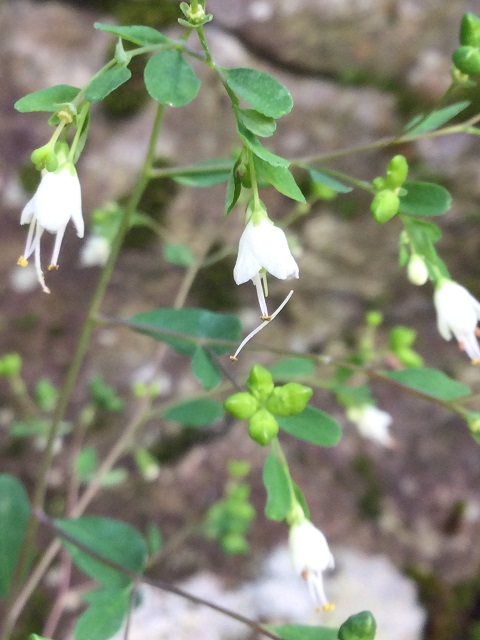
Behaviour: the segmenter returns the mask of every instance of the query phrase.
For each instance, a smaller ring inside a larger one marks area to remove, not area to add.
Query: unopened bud
[[[390,161],[387,166],[385,184],[388,189],[395,189],[403,185],[407,177],[408,171],[408,164],[406,158],[402,155],[395,155]]]
[[[465,13],[462,18],[460,30],[460,44],[464,46],[480,47],[480,18],[472,13]]]
[[[268,445],[278,433],[279,427],[277,422],[272,414],[265,409],[259,409],[249,421],[249,435],[254,441],[263,446]]]
[[[224,403],[224,408],[237,419],[250,419],[256,412],[258,408],[258,402],[249,392],[239,392],[227,398]]]
[[[399,209],[400,203],[399,197],[392,191],[388,189],[384,189],[376,194],[371,203],[371,211],[376,221],[381,224],[385,223],[397,214]]]
[[[421,256],[417,254],[413,254],[410,259],[408,263],[407,270],[407,276],[409,281],[413,284],[418,286],[422,286],[428,281],[429,275],[427,266],[424,260]]]
[[[338,631],[338,640],[372,640],[375,638],[376,628],[376,623],[372,614],[368,611],[363,611],[349,617],[340,627]]]
[[[293,382],[281,386],[275,387],[270,397],[268,398],[266,406],[269,411],[278,416],[289,416],[296,415],[304,410],[313,393],[312,388]]]
[[[454,51],[452,58],[454,64],[461,72],[470,76],[477,75],[480,71],[480,48],[469,46],[461,46]]]
[[[272,376],[268,370],[257,364],[252,367],[246,385],[252,395],[260,401],[264,400],[270,396],[274,388],[274,384]]]

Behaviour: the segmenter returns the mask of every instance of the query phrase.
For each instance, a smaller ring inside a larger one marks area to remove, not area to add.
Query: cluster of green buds
[[[376,221],[382,224],[388,221],[398,213],[400,206],[400,196],[403,192],[402,186],[407,178],[408,170],[408,164],[406,158],[402,155],[395,155],[388,164],[385,177],[378,177],[373,180],[372,184],[375,194],[371,204],[371,211]]]
[[[213,15],[205,12],[205,0],[191,0],[191,3],[183,2],[180,3],[180,8],[186,19],[186,20],[179,18],[178,21],[182,26],[195,29],[200,27],[209,22],[213,19]]]
[[[454,51],[452,58],[456,69],[467,76],[473,76],[480,73],[480,18],[472,13],[466,13],[462,18],[459,37],[461,46]]]
[[[279,427],[276,417],[285,417],[299,414],[304,410],[313,392],[311,388],[300,384],[292,382],[275,387],[271,373],[260,365],[256,364],[252,367],[246,384],[248,391],[234,394],[226,399],[224,403],[225,409],[236,418],[249,421],[249,434],[252,439],[263,446],[268,445],[277,435]]]
[[[390,349],[405,367],[421,367],[423,364],[423,360],[420,355],[413,350],[412,347],[416,339],[417,335],[416,331],[408,327],[402,326],[396,326],[391,330],[389,338],[389,345]]]

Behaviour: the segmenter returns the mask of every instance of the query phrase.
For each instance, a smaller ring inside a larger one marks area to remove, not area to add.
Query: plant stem
[[[98,314],[108,285],[113,272],[124,237],[128,229],[131,216],[135,210],[148,183],[150,171],[154,160],[156,145],[162,122],[164,109],[163,105],[158,105],[144,162],[138,182],[124,211],[116,236],[113,241],[109,258],[101,274],[88,311],[78,342],[65,378],[65,382],[59,397],[50,428],[47,442],[37,475],[37,480],[32,499],[32,511],[43,509],[49,473],[54,457],[54,444],[75,388],[81,367],[84,361]],[[30,517],[25,538],[12,582],[12,586],[1,633],[2,640],[8,640],[16,620],[11,614],[14,601],[19,591],[20,585],[31,558],[38,526],[37,518]]]

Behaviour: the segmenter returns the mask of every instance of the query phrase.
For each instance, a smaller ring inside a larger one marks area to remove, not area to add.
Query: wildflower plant
[[[0,597],[5,599],[0,629],[1,640],[13,638],[24,610],[58,554],[62,585],[39,628],[28,629],[31,638],[54,637],[62,617],[67,593],[71,590],[71,563],[87,577],[90,590],[74,631],[75,640],[107,640],[129,622],[139,583],[146,582],[235,618],[260,636],[298,640],[305,637],[305,626],[290,625],[287,636],[283,628],[265,625],[146,575],[163,553],[161,529],[152,524],[142,533],[129,523],[87,513],[92,501],[102,489],[126,482],[134,472],[142,483],[154,482],[164,472],[145,433],[153,418],[191,432],[237,429],[265,454],[262,481],[266,492],[265,517],[278,523],[290,545],[293,572],[305,580],[320,617],[314,636],[320,640],[374,639],[376,627],[372,613],[362,611],[346,620],[338,629],[328,622],[331,604],[323,584],[323,573],[334,568],[334,555],[323,532],[329,522],[328,514],[313,513],[288,461],[289,437],[318,448],[338,446],[341,436],[338,410],[334,417],[324,410],[328,393],[372,445],[393,446],[390,413],[376,406],[371,381],[430,402],[461,416],[476,442],[480,442],[479,412],[472,389],[428,364],[429,357],[414,350],[416,332],[408,326],[394,326],[385,342],[381,312],[369,312],[350,353],[341,358],[276,345],[273,329],[262,334],[267,344],[259,345],[256,335],[284,310],[300,280],[302,263],[289,246],[290,227],[306,215],[315,215],[313,204],[320,198],[331,199],[357,189],[372,198],[367,222],[398,235],[399,264],[411,284],[433,288],[432,317],[437,313],[438,330],[445,341],[454,336],[473,364],[480,364],[477,330],[480,306],[474,296],[452,278],[436,246],[443,232],[432,220],[448,212],[453,198],[443,186],[417,179],[405,156],[394,152],[396,145],[432,135],[478,134],[479,114],[463,117],[469,101],[450,101],[408,123],[404,131],[356,152],[381,148],[393,151],[383,174],[368,181],[322,166],[329,158],[319,150],[318,157],[287,159],[273,152],[264,140],[274,135],[277,121],[291,111],[294,102],[288,88],[262,69],[220,67],[209,44],[208,25],[213,18],[203,0],[178,5],[182,35],[175,39],[149,26],[94,24],[103,37],[117,40],[113,57],[81,88],[65,84],[39,90],[20,99],[15,106],[19,113],[47,112],[53,132],[49,140],[30,155],[39,176],[39,186],[20,214],[20,223],[29,225],[25,248],[17,263],[24,267],[33,255],[39,286],[47,293],[48,270],[56,270],[61,260],[61,243],[71,220],[79,239],[84,235],[79,158],[87,152],[92,107],[131,79],[130,65],[136,57],[144,61],[144,85],[156,108],[146,155],[131,195],[124,204],[109,203],[93,212],[81,261],[102,267],[75,350],[61,387],[41,378],[32,392],[26,383],[20,354],[8,353],[0,357],[0,376],[20,409],[10,428],[9,438],[41,438],[42,448],[29,493],[16,476],[0,474]],[[218,212],[230,226],[229,243],[218,252],[200,254],[178,242],[165,243],[164,259],[185,270],[184,282],[171,306],[142,311],[127,319],[102,316],[102,305],[126,234],[133,225],[149,225],[165,240],[166,232],[144,216],[138,206],[149,182],[167,177],[200,188],[225,183],[225,200]],[[204,89],[196,69],[203,64],[231,104],[237,145],[231,156],[179,167],[157,168],[156,149],[165,111],[184,107]],[[161,345],[153,366],[156,374],[164,367],[166,348],[189,361],[196,390],[190,395],[165,394],[155,375],[134,383],[127,399],[101,375],[94,376],[87,390],[79,390],[80,373],[98,325],[131,330]],[[249,528],[256,525],[247,476],[249,463],[231,463],[225,491],[216,497],[194,531],[219,542],[227,553],[247,553]],[[246,337],[237,314],[187,306],[186,299],[196,275],[205,265],[221,260],[225,253],[238,256],[230,279],[238,285],[253,281],[260,309],[260,322]],[[477,82],[480,65],[480,18],[467,13],[462,20],[459,47],[453,54],[452,84],[445,98]],[[46,502],[48,480],[60,449],[73,464],[59,494],[62,508],[53,513]],[[123,426],[107,455],[101,454],[89,437],[105,416]],[[275,189],[292,205],[292,213],[283,217],[267,208],[262,190]],[[274,277],[283,302],[271,313],[267,277]],[[50,263],[42,261],[45,230],[54,236]],[[36,540],[39,527],[49,531],[54,540],[45,548]],[[74,392],[83,399],[83,407],[71,402]],[[403,437],[394,422],[395,444]],[[124,457],[131,457],[132,465],[118,466]],[[260,365],[253,352],[263,351]]]

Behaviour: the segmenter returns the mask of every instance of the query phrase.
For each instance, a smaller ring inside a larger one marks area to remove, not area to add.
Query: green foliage
[[[30,505],[25,491],[21,483],[14,476],[7,474],[0,474],[0,596],[4,597],[8,594],[12,577],[17,563],[25,535],[30,514]]]
[[[272,449],[267,457],[265,461],[263,472],[263,481],[267,494],[267,499],[265,509],[265,514],[267,518],[276,521],[281,521],[285,519],[292,507],[292,498],[288,473]]]
[[[188,267],[192,265],[195,259],[195,257],[191,249],[187,245],[181,244],[168,244],[164,246],[163,256],[165,260],[172,264],[184,267]]]
[[[406,182],[404,185],[406,192],[400,195],[400,212],[407,214],[428,217],[441,215],[445,213],[450,209],[452,199],[450,193],[443,187],[436,184],[424,182]]]
[[[130,318],[130,322],[133,329],[139,332],[150,336],[159,341],[165,342],[176,351],[184,355],[194,356],[197,343],[201,343],[203,338],[211,340],[227,341],[235,343],[241,339],[241,323],[235,315],[217,313],[202,309],[190,308],[177,309],[167,308],[162,308],[138,314]],[[230,345],[212,343],[210,347],[213,353],[220,355],[227,352],[231,349]]]
[[[276,130],[276,122],[274,118],[267,116],[252,109],[237,109],[236,114],[239,121],[243,126],[254,134],[260,137],[270,137]]]
[[[237,122],[237,130],[240,137],[246,146],[252,151],[254,155],[273,166],[288,168],[290,162],[284,158],[275,154],[261,144],[253,134],[239,122]]]
[[[328,175],[310,167],[307,167],[311,178],[314,183],[332,189],[336,192],[341,193],[346,193],[351,192],[353,188],[344,184],[336,179]]]
[[[22,360],[19,354],[14,352],[12,353],[6,354],[0,358],[0,376],[11,377],[18,376],[21,370],[22,364]]]
[[[76,519],[59,519],[54,521],[59,531],[61,542],[65,546],[73,561],[81,570],[104,586],[115,589],[124,588],[132,582],[132,578],[89,554],[86,549],[93,551],[104,559],[109,561],[133,574],[141,574],[144,570],[147,553],[146,543],[140,534],[132,527],[124,522],[96,516],[83,516]],[[75,545],[73,541],[80,543],[85,549]],[[60,536],[64,531],[70,539]]]
[[[222,380],[222,372],[212,357],[212,352],[198,345],[192,357],[192,372],[196,379],[202,384],[205,389],[209,390],[218,386]]]
[[[164,418],[180,423],[184,426],[195,427],[199,427],[209,425],[221,418],[224,414],[222,405],[218,400],[203,398],[205,399],[196,399],[182,402],[170,408],[163,414]]]
[[[313,407],[307,406],[302,412],[297,415],[293,415],[286,417],[278,417],[280,429],[297,438],[320,446],[327,447],[333,446],[337,444],[341,437],[341,429],[336,420],[326,413]]]
[[[425,116],[419,115],[407,125],[406,132],[410,135],[416,135],[438,129],[465,109],[470,105],[470,101],[464,100],[466,101],[461,101],[431,112],[431,113]]]
[[[46,378],[41,377],[37,382],[35,386],[35,398],[38,405],[42,411],[49,412],[53,411],[56,405],[58,397],[58,389]]]
[[[99,466],[99,461],[97,452],[94,447],[87,446],[80,450],[75,461],[75,468],[78,479],[80,483],[87,484],[92,480]],[[128,472],[123,468],[114,468],[107,472],[103,475],[100,484],[104,487],[108,487],[117,486],[125,481],[128,476]]]
[[[76,625],[74,635],[74,640],[104,640],[113,636],[121,627],[127,615],[129,609],[131,594],[131,586],[121,588],[102,589],[88,594],[88,599],[90,603],[87,609],[79,618]]]
[[[305,198],[288,168],[281,166],[275,166],[256,156],[254,160],[255,169],[260,179],[274,186],[276,190],[294,200],[302,203],[306,202]]]
[[[197,187],[209,187],[227,181],[232,170],[228,165],[233,163],[230,159],[213,159],[206,161],[202,161],[191,166],[187,170],[177,172],[171,177],[175,181],[186,186]]]
[[[80,89],[69,85],[57,85],[52,87],[39,90],[29,94],[21,98],[14,104],[14,108],[21,113],[41,111],[50,112],[57,112],[66,103],[72,102],[78,95]]]
[[[144,46],[162,44],[167,44],[171,41],[164,34],[150,27],[141,25],[123,26],[111,25],[95,22],[94,28],[114,35],[140,46]]]
[[[417,332],[409,327],[397,326],[391,330],[389,338],[389,347],[399,360],[403,364],[408,367],[421,367],[423,364],[423,359],[411,348],[416,340]]]
[[[85,94],[86,101],[97,102],[101,101],[112,92],[120,86],[129,80],[132,74],[127,67],[120,65],[115,65],[114,67],[107,69],[92,79],[92,80],[88,85]]]
[[[433,368],[413,368],[389,372],[385,372],[385,376],[409,388],[417,391],[428,396],[449,402],[463,398],[471,394],[470,388],[454,380],[441,371]]]
[[[150,58],[145,68],[144,77],[147,90],[150,95],[161,104],[177,107],[186,105],[195,98],[200,88],[200,81],[190,65],[179,51],[167,49],[157,53]]]
[[[289,92],[276,78],[265,72],[253,69],[245,68],[223,69],[227,84],[234,93],[245,100],[254,109],[265,116],[273,118],[279,118],[289,112],[290,112],[293,106],[293,101]]]
[[[279,361],[269,368],[269,370],[274,379],[284,380],[293,377],[301,377],[311,375],[315,370],[315,365],[310,359],[298,357],[293,357]]]
[[[268,626],[268,628],[279,636],[283,640],[337,640],[338,636],[338,631],[337,629],[320,626],[294,625],[282,625],[280,626]]]
[[[101,376],[94,376],[90,382],[89,388],[91,396],[93,402],[98,408],[113,412],[121,410],[124,406],[124,402],[118,395],[116,390],[113,386],[106,384]]]

